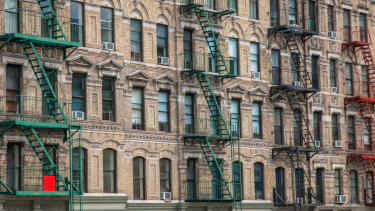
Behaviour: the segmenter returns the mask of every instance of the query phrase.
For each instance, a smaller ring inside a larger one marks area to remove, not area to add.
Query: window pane
[[[143,90],[141,89],[133,89],[132,92],[132,103],[142,104],[143,100],[142,98],[142,94]]]
[[[161,112],[159,112],[158,116],[159,116],[158,120],[160,121],[158,122],[168,122],[168,117],[167,113]]]
[[[158,101],[159,102],[168,102],[168,92],[159,92]]]
[[[140,52],[141,50],[141,46],[139,42],[131,42],[131,51],[134,52]]]
[[[82,24],[82,6],[81,4],[77,2],[71,1],[70,6],[70,10],[71,18],[76,19],[80,21],[79,24]]]
[[[131,38],[131,40],[136,41],[141,41],[141,37],[139,32],[130,31],[132,32],[130,32]]]
[[[115,170],[115,159],[114,161],[115,156],[114,155],[115,151],[113,150],[104,150],[103,153],[103,158],[104,160],[103,165],[103,169],[106,170]]]
[[[108,8],[105,8],[101,7],[101,20],[103,21],[107,21],[112,22],[112,10]]]
[[[232,100],[231,103],[231,113],[234,114],[239,114],[239,100]]]
[[[229,56],[235,58],[237,58],[238,53],[237,50],[237,39],[229,39]]]
[[[163,25],[159,25],[158,23],[157,28],[157,37],[162,37],[166,38],[167,36],[167,26]]]
[[[274,112],[274,125],[277,126],[281,126],[281,109],[275,109]]]
[[[271,52],[272,56],[272,67],[280,67],[279,58],[279,51],[277,50],[272,49],[272,54]]]
[[[140,29],[140,21],[136,20],[131,20],[130,23],[130,30],[133,31],[138,31],[139,33]]]

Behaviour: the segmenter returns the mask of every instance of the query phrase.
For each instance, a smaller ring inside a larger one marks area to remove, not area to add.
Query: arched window
[[[75,147],[73,150],[73,184],[79,189],[81,189],[80,182],[81,181],[80,178],[80,154],[79,147]],[[87,192],[87,149],[83,148],[82,149],[81,159],[82,163],[82,188],[84,192]]]
[[[115,193],[116,191],[116,151],[112,149],[106,149],[104,150],[103,151],[103,166],[104,192],[107,193]]]
[[[133,159],[133,198],[136,199],[145,199],[145,165],[144,158],[140,157],[137,157]]]
[[[254,173],[255,191],[255,199],[259,200],[263,200],[264,198],[264,193],[263,176],[263,164],[258,162],[254,164]]]
[[[285,201],[285,197],[284,180],[284,168],[280,167],[279,167],[275,169],[276,179],[276,188],[274,192],[276,201],[275,200],[276,205],[282,205]]]
[[[160,191],[163,192],[171,192],[171,167],[170,165],[171,163],[169,159],[164,158],[160,160]]]
[[[357,195],[358,197],[357,188],[357,172],[355,170],[351,170],[353,171],[350,171],[350,189],[351,203],[358,203],[358,199]]]

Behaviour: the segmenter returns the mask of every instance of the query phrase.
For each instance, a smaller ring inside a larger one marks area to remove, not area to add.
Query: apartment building
[[[1,159],[0,178],[3,184],[0,189],[0,210],[69,210],[73,203],[75,210],[236,210],[293,210],[300,206],[313,210],[373,210],[375,189],[373,161],[375,154],[372,140],[374,105],[372,66],[368,55],[372,56],[371,35],[375,34],[374,5],[371,0],[288,0],[154,0],[50,1],[4,0],[0,11],[1,69],[0,73]],[[56,176],[56,183],[65,185],[56,195],[41,190],[45,187],[44,178],[48,175]],[[58,107],[66,117],[59,127],[50,122],[59,121],[52,105]],[[36,150],[30,137],[31,127],[37,127],[31,136],[44,145],[42,153]],[[54,173],[48,174],[47,164],[52,164]],[[81,132],[75,133],[65,125],[70,125]],[[223,130],[219,122],[229,122]],[[56,21],[48,15],[54,10]],[[231,138],[223,140],[225,130]],[[207,157],[214,155],[214,165]],[[46,165],[39,163],[44,158],[48,160]],[[203,149],[210,145],[210,154]],[[230,196],[224,196],[223,190],[227,190]],[[44,123],[33,126],[30,122]],[[236,143],[240,147],[233,153]],[[208,141],[202,145],[202,138]]]

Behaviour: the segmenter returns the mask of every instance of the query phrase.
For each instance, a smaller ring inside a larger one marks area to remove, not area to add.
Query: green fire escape
[[[1,194],[32,196],[70,196],[70,210],[75,210],[73,205],[79,203],[79,209],[82,210],[83,181],[82,170],[81,126],[79,120],[71,117],[76,103],[66,99],[55,72],[46,70],[46,65],[50,70],[52,66],[46,48],[61,52],[64,60],[76,49],[81,46],[78,39],[80,31],[76,29],[77,21],[55,13],[50,1],[46,0],[37,0],[40,11],[16,8],[10,8],[0,11],[3,18],[0,38],[2,42],[0,49],[9,44],[15,43],[22,47],[25,55],[34,73],[41,90],[42,97],[17,95],[0,97],[0,126],[5,127],[0,134],[0,138],[8,131],[22,131],[39,161],[41,165],[31,166],[22,165],[9,167],[0,170]],[[50,137],[56,134],[63,135],[63,146],[67,142],[69,146],[69,164],[65,167],[64,162]],[[46,191],[43,181],[45,176],[55,176],[54,191]],[[42,53],[43,58],[39,57]]]
[[[200,25],[204,36],[209,48],[209,54],[195,53],[184,53],[183,64],[182,79],[190,78],[198,81],[210,111],[210,118],[190,118],[183,119],[184,129],[183,133],[185,145],[199,144],[211,173],[212,181],[207,182],[203,181],[186,181],[186,201],[201,202],[233,202],[235,209],[242,209],[242,194],[241,173],[240,150],[240,124],[238,116],[234,115],[224,115],[220,107],[215,90],[217,85],[221,85],[237,76],[235,71],[236,65],[235,61],[228,58],[224,57],[211,23],[213,20],[217,21],[236,12],[228,3],[230,1],[215,1],[191,0],[182,0],[182,4],[180,10],[181,14],[195,14]],[[219,165],[224,160],[215,155],[215,148],[224,147],[231,145],[232,182],[228,181]]]

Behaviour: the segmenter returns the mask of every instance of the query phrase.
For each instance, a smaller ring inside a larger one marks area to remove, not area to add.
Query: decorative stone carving
[[[124,89],[124,96],[127,97],[131,97],[132,95],[132,90],[130,89]]]
[[[145,92],[145,99],[149,99],[158,100],[158,93],[149,92]]]
[[[287,100],[286,96],[280,93],[277,93],[270,97],[270,100],[273,102],[287,102]]]
[[[84,56],[82,55],[77,55],[66,60],[66,62],[68,66],[68,74],[70,75],[74,73],[74,72],[85,73],[89,76],[91,75],[90,70],[90,69],[94,64],[94,62],[93,62]]]
[[[248,110],[252,110],[252,105],[248,104],[241,103],[241,109]]]
[[[65,211],[66,209],[67,208],[63,205],[41,205],[41,209],[44,211]]]
[[[121,82],[117,81],[115,84],[117,89],[124,89],[125,86],[125,82]]]
[[[178,96],[176,95],[170,95],[169,98],[170,101],[173,102],[177,102],[178,100]]]
[[[102,78],[103,78],[103,76],[111,77],[115,77],[119,79],[119,73],[123,68],[123,66],[122,66],[113,60],[109,59],[111,60],[107,60],[98,64],[97,65],[99,72],[99,77]]]
[[[332,51],[337,51],[337,43],[335,42],[330,41],[328,42],[329,48],[329,50]]]
[[[65,82],[68,83],[72,83],[72,78],[74,77],[70,76],[65,76]]]
[[[11,53],[14,54],[24,54],[24,52],[23,48],[21,44],[16,42],[8,42],[5,47],[5,52]]]
[[[148,153],[146,158],[149,159],[159,159],[159,158],[158,154],[154,153]]]
[[[125,144],[120,144],[118,147],[118,151],[125,151]]]
[[[238,83],[237,83],[233,85],[232,85],[227,88],[228,94],[228,98],[231,99],[232,99],[232,95],[237,95],[235,94],[239,95],[238,94],[242,95],[242,98],[240,99],[244,100],[244,96],[247,91],[247,89],[243,87],[243,86]]]
[[[177,136],[178,135],[159,135],[142,133],[137,132],[139,133],[125,133],[125,137],[126,139],[141,140],[150,140],[159,141],[172,142],[176,142],[179,140]]]
[[[124,124],[112,123],[114,124],[108,123],[103,123],[87,122],[83,122],[82,125],[84,130],[90,130],[105,131],[122,132],[126,131],[125,130],[125,126]]]
[[[319,39],[317,38],[311,38],[311,47],[314,48],[319,48]]]
[[[172,159],[172,161],[178,161],[178,157],[179,159],[178,155],[174,155]]]
[[[340,101],[339,96],[331,96],[331,105],[338,106],[339,104],[339,99]]]
[[[136,84],[145,87],[147,91],[148,89],[148,83],[152,78],[144,72],[141,70],[139,70],[127,75],[126,77],[128,78],[129,83],[129,87],[131,88],[133,87],[133,83],[138,83]]]
[[[86,82],[87,86],[96,86],[101,87],[102,85],[102,79],[96,79],[86,78]]]
[[[268,92],[261,87],[259,86],[256,87],[248,91],[250,95],[250,100],[251,104],[254,100],[259,101],[263,101],[261,102],[265,103],[265,97],[267,96]]]
[[[179,162],[179,168],[182,169],[186,169],[187,167],[187,162]]]
[[[4,204],[3,207],[5,210],[10,211],[31,211],[31,205],[12,205]]]
[[[90,144],[89,147],[90,150],[102,150],[102,148],[100,144]]]
[[[174,86],[177,84],[178,80],[167,74],[162,74],[164,75],[159,76],[155,78],[154,77],[155,86],[155,90],[159,91],[159,88],[166,89],[172,90],[171,91],[173,94],[174,92]]]
[[[125,153],[125,158],[132,158],[132,156],[131,152],[127,151]]]
[[[317,104],[321,104],[322,102],[322,97],[320,93],[316,93],[313,97],[313,103]]]

